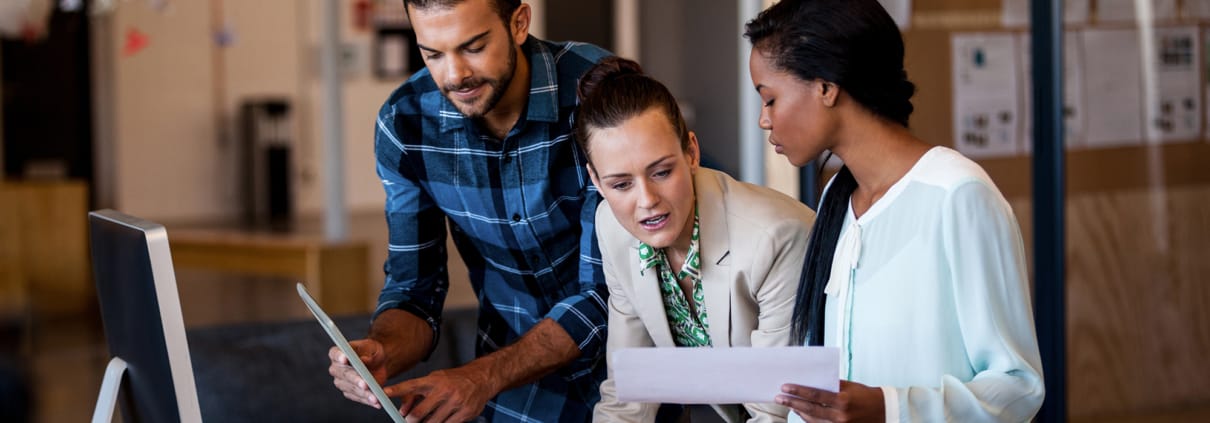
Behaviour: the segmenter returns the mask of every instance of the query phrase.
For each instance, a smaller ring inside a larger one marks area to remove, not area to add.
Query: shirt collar
[[[700,234],[700,224],[699,213],[695,205],[694,223],[690,246],[684,262],[680,270],[676,275],[678,280],[683,279],[688,276],[692,276],[695,280],[700,279],[700,255],[699,244]],[[646,270],[658,265],[669,266],[668,261],[664,249],[656,249],[647,244],[640,241],[638,251],[642,270]]]
[[[526,106],[525,116],[526,120],[552,123],[557,122],[559,114],[558,95],[559,90],[555,57],[546,44],[529,34],[521,47],[523,55],[528,58],[530,67],[529,97]],[[468,119],[438,90],[440,101],[439,114],[442,132],[463,128]]]

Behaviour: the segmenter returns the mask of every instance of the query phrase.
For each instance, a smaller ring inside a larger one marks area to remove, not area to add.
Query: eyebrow
[[[490,29],[476,35],[472,37],[468,40],[458,45],[457,48],[459,50],[468,48],[472,44],[488,36],[491,30]],[[419,49],[435,53],[440,53],[440,51],[426,46],[421,44],[417,44]]]
[[[675,157],[671,154],[660,158],[650,163],[645,169],[650,169],[657,166],[670,159]],[[601,181],[607,179],[628,176],[623,173],[614,173],[616,174],[611,174],[600,177]]]

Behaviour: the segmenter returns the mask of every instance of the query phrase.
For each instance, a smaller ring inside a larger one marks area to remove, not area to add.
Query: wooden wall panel
[[[1210,346],[1210,289],[1205,282],[1210,270],[1210,186],[1153,191],[1136,190],[1069,196],[1067,221],[1068,347],[1069,414],[1072,418],[1132,414],[1154,410],[1170,410],[1210,402],[1210,370],[1203,361]]]

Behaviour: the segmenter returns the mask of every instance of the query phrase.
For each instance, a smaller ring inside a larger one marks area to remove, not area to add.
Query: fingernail
[[[792,391],[792,389],[788,386],[783,385],[781,388],[782,392],[787,393],[791,393]]]

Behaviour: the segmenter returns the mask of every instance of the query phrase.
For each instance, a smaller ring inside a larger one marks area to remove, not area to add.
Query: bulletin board
[[[910,123],[913,133],[929,143],[955,147],[955,112],[952,37],[965,34],[1010,34],[1028,40],[1029,27],[1005,27],[1002,0],[911,0],[911,21],[903,32],[905,44],[905,63],[909,77],[918,87],[912,101],[915,107]],[[1069,146],[1067,157],[1067,189],[1069,194],[1210,185],[1210,145],[1206,138],[1206,118],[1202,118],[1195,135],[1158,143],[1146,136],[1134,137],[1125,145],[1091,148]],[[992,177],[1007,198],[1027,198],[1030,194],[1031,156],[1027,151],[976,159]],[[1201,100],[1202,116],[1206,116],[1206,77],[1205,36],[1210,20],[1181,16],[1156,21],[1156,29],[1194,26],[1198,28],[1200,57],[1197,96]],[[1134,22],[1100,20],[1091,12],[1089,20],[1081,24],[1067,25],[1068,30],[1135,29]],[[1022,144],[1031,144],[1032,135],[1028,127],[1021,123],[1017,128],[1024,140]],[[1022,87],[1021,102],[1028,102],[1030,93]],[[1031,113],[1025,106],[1016,110],[1022,117]],[[1094,12],[1099,1],[1089,1]],[[1113,0],[1099,0],[1107,4]]]

